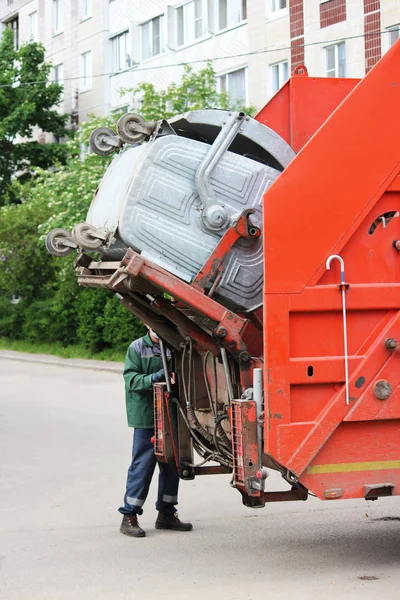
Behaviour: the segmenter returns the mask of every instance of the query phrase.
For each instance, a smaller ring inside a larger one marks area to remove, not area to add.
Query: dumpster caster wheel
[[[120,138],[126,143],[133,144],[142,142],[150,133],[146,131],[145,125],[146,123],[145,119],[139,115],[134,113],[127,113],[120,117],[117,124],[117,131]]]
[[[121,144],[115,132],[111,128],[105,127],[99,127],[92,132],[90,136],[89,143],[91,150],[96,154],[102,156],[107,156],[113,153]]]
[[[56,228],[47,234],[45,241],[45,245],[48,252],[54,256],[59,257],[64,257],[70,254],[72,250],[76,248],[76,245],[71,236],[71,233],[64,229],[60,228]]]
[[[96,229],[91,225],[87,223],[82,223],[75,225],[72,231],[72,236],[76,243],[79,247],[85,250],[97,250],[102,245],[104,240],[96,237]]]

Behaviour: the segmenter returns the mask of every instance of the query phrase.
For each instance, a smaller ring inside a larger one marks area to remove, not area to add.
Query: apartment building
[[[92,112],[102,116],[107,112],[109,87],[107,77],[97,75],[104,73],[104,67],[108,45],[108,0],[39,0],[39,39],[46,48],[46,57],[53,65],[53,78],[64,85],[64,97],[62,110],[75,113],[77,120],[82,121]]]
[[[135,88],[142,80],[151,81],[158,89],[164,89],[171,83],[179,80],[182,74],[181,62],[201,67],[207,59],[212,59],[217,75],[217,84],[220,91],[227,91],[233,101],[243,102],[260,108],[281,86],[298,65],[305,64],[311,76],[362,77],[399,36],[400,4],[399,0],[246,0],[139,0],[114,0],[109,3],[109,32],[112,49],[112,70],[114,74],[110,77],[110,92],[111,110],[136,104],[129,94],[121,95],[120,88]]]
[[[75,120],[84,120],[90,112],[102,115],[109,111],[109,78],[97,75],[104,72],[104,66],[107,61],[106,53],[109,49],[108,22],[108,0],[0,0],[0,21],[3,27],[8,26],[13,29],[15,47],[30,40],[41,42],[46,49],[46,60],[53,64],[51,78],[64,86],[63,100],[60,106],[60,111],[73,114]]]
[[[400,0],[0,0],[0,21],[13,28],[18,44],[31,38],[43,42],[53,66],[53,77],[65,85],[63,110],[70,112],[74,109],[81,121],[91,112],[101,115],[113,110],[140,109],[140,97],[133,97],[131,92],[122,94],[121,89],[134,89],[142,81],[151,82],[160,90],[181,79],[184,63],[199,69],[212,59],[217,76],[218,90],[228,92],[232,101],[261,108],[280,87],[299,64],[306,64],[310,76],[362,77],[399,37]]]

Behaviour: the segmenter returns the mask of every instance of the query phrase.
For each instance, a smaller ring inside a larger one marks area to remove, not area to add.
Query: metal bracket
[[[120,136],[111,136],[111,135],[107,137],[107,143],[112,146],[116,148],[118,148],[122,146],[123,144],[122,140],[118,137]]]
[[[254,209],[245,209],[230,228],[225,233],[206,262],[197,274],[191,285],[204,291],[208,288],[208,296],[212,296],[221,279],[224,268],[224,260],[236,242],[241,238],[248,239],[257,239],[261,234],[261,230],[249,221],[249,216],[254,213]]]
[[[160,121],[159,120],[158,124],[151,137],[151,139],[153,139],[161,137],[168,135],[172,135],[177,136],[176,132],[172,127],[167,120],[164,119]]]

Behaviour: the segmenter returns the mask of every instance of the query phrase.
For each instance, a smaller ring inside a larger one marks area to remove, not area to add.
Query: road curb
[[[84,359],[76,359],[64,358],[50,355],[34,354],[8,350],[0,350],[0,359],[21,362],[25,362],[62,367],[69,367],[90,370],[115,373],[122,376],[123,370],[123,363],[118,362],[114,363],[110,361],[100,361]]]

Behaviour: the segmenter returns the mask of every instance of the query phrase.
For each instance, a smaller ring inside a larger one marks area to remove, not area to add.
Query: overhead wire
[[[291,45],[274,48],[264,48],[257,50],[241,53],[209,58],[198,59],[189,61],[182,61],[173,63],[147,66],[134,66],[121,71],[95,74],[91,74],[91,78],[106,77],[130,73],[135,73],[175,67],[180,67],[189,66],[201,63],[213,63],[217,61],[265,54],[287,50],[291,50]],[[321,45],[326,46],[345,41],[364,38],[378,35],[389,34],[391,30],[387,29],[357,35],[341,37],[327,40],[296,44],[296,49]],[[0,84],[0,89],[34,85],[47,84],[48,80],[36,80],[38,81],[20,82],[14,82],[11,84]],[[88,77],[84,75],[78,75],[76,76],[63,78],[62,82],[84,79]],[[157,54],[157,59],[161,56]]]

